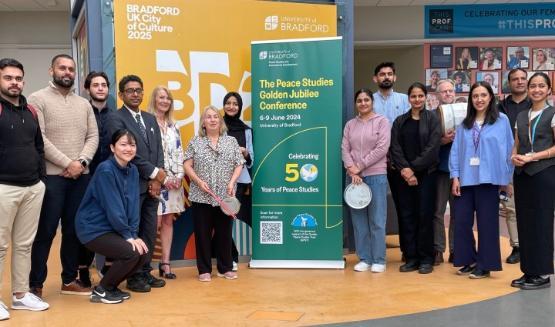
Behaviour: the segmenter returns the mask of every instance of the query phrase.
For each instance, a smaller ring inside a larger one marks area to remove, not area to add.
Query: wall
[[[68,12],[0,12],[0,54],[0,58],[11,57],[21,61],[25,68],[25,76],[26,84],[24,90],[24,96],[45,86],[51,78],[48,74],[51,58],[55,55],[61,53],[71,54],[71,36],[69,30],[69,23]]]

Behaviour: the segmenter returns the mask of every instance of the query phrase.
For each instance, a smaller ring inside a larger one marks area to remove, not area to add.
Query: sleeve
[[[40,162],[39,163],[39,177],[41,181],[45,182],[47,177],[45,161],[44,143],[43,140],[42,133],[40,127],[37,122],[37,130],[35,136],[35,146],[37,153],[38,153]]]
[[[459,125],[456,132],[454,140],[452,143],[451,152],[450,150],[449,160],[448,164],[451,178],[459,178],[460,176],[459,149],[463,147],[464,133],[462,125]]]
[[[423,170],[427,168],[439,159],[439,150],[441,142],[441,137],[442,135],[440,122],[435,114],[431,113],[430,112],[428,122],[428,128],[430,128],[429,140],[420,154],[416,159],[411,162],[411,166],[418,170]]]
[[[28,99],[28,103],[37,109],[37,116],[42,135],[44,146],[44,158],[49,161],[53,163],[53,164],[62,168],[66,168],[73,161],[63,153],[57,149],[55,145],[46,137],[46,129],[45,125],[44,114],[45,106],[41,99],[36,94],[31,94]]]
[[[247,168],[252,168],[254,161],[254,152],[252,140],[252,130],[250,129],[246,129],[245,131],[246,147],[249,154],[248,158],[245,159]]]
[[[126,239],[132,238],[133,236],[132,229],[128,223],[131,217],[127,217],[125,207],[122,198],[126,195],[117,187],[116,178],[110,171],[97,171],[95,175],[96,179],[97,196],[101,206],[105,210],[107,219],[114,230]],[[137,202],[137,210],[138,208],[138,200]]]
[[[506,148],[507,167],[509,169],[507,178],[509,181],[512,180],[512,176],[514,171],[514,165],[513,165],[511,157],[514,144],[514,137],[511,128],[509,119],[505,116],[504,121],[505,138],[506,142],[505,146]]]
[[[184,169],[183,164],[184,160],[184,156],[181,137],[179,129],[174,124],[174,128],[176,135],[176,147],[175,151],[177,152],[177,171],[176,176],[179,180],[183,179],[184,175]]]
[[[346,168],[351,166],[355,163],[350,153],[351,151],[350,139],[351,121],[348,121],[344,128],[342,141],[341,145],[342,159],[344,163],[344,167]]]
[[[79,156],[80,159],[84,159],[90,162],[94,156],[97,150],[99,143],[99,136],[98,127],[92,106],[86,101],[87,111],[87,134],[85,138],[85,143],[83,148]]]
[[[242,166],[245,162],[245,160],[241,152],[239,145],[237,141],[234,137],[229,137],[231,143],[234,150],[233,162],[235,163],[235,167],[240,166]]]
[[[186,161],[193,158],[195,154],[194,144],[197,137],[194,137],[194,138],[190,140],[188,145],[184,153],[184,161]]]
[[[373,165],[377,162],[381,160],[386,156],[390,146],[391,136],[390,127],[388,121],[384,117],[379,123],[378,134],[379,134],[377,143],[374,149],[371,150],[369,154],[362,158],[364,168],[369,167]]]
[[[401,115],[393,122],[393,127],[391,131],[390,151],[390,157],[393,165],[396,169],[400,170],[404,168],[410,168],[410,164],[406,159],[403,152],[400,142],[399,142],[401,126]]]
[[[138,234],[140,221],[140,195],[139,176],[137,168],[134,165],[132,168],[133,173],[132,175],[133,177],[132,182],[133,186],[128,189],[132,192],[131,197],[132,201],[132,205],[129,211],[130,211],[129,224],[131,232],[133,238],[138,238]]]

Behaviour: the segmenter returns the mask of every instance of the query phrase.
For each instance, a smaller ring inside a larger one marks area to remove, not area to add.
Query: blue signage
[[[475,5],[450,5],[425,6],[425,38],[451,38],[474,37],[517,36],[533,36],[546,35],[555,36],[555,3],[520,3],[499,5],[495,4]]]

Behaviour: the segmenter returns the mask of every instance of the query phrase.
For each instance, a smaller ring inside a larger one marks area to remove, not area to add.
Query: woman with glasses
[[[516,122],[515,145],[513,150],[512,161],[516,165],[514,179],[515,203],[521,260],[520,267],[524,275],[512,281],[511,286],[527,290],[549,287],[550,283],[549,275],[554,273],[553,260],[553,244],[555,181],[555,109],[547,104],[547,99],[552,89],[551,82],[548,76],[542,72],[537,72],[528,80],[528,96],[532,103],[531,108],[518,114]]]

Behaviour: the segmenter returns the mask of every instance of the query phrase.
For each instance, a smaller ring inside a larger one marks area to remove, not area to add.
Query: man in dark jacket
[[[11,265],[12,275],[12,308],[39,311],[48,309],[49,305],[33,294],[29,292],[29,274],[31,263],[31,249],[38,226],[41,207],[45,190],[43,181],[46,177],[46,171],[44,159],[44,145],[40,128],[34,110],[28,106],[25,97],[21,95],[24,83],[23,79],[24,71],[22,64],[14,59],[5,58],[0,60],[0,212],[0,276],[3,272],[3,266],[11,238],[13,244]],[[9,319],[10,315],[5,304],[0,301],[0,320]]]

